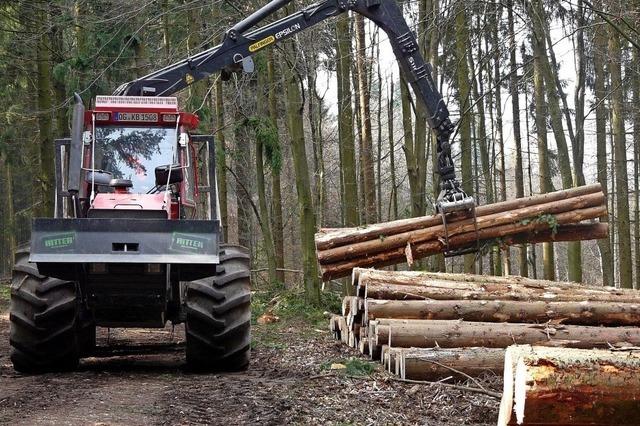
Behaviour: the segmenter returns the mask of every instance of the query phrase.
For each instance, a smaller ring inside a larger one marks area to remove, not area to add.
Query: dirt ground
[[[155,330],[99,330],[99,350],[96,356],[82,361],[80,371],[73,373],[24,376],[14,372],[9,359],[9,323],[6,303],[0,303],[0,423],[16,425],[137,425],[194,424],[231,425],[250,424],[273,425],[292,424],[381,425],[385,424],[464,425],[496,424],[498,400],[483,395],[425,385],[416,385],[394,381],[382,371],[361,377],[349,376],[327,369],[329,365],[358,355],[330,337],[328,331],[316,329],[311,325],[293,321],[255,328],[251,368],[244,373],[199,375],[184,372],[184,332],[182,328]]]

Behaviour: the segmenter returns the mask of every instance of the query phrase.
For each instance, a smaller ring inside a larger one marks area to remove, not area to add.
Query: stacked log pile
[[[600,185],[596,184],[567,190],[481,206],[476,209],[477,223],[467,212],[449,216],[446,232],[441,214],[377,224],[364,227],[320,230],[315,239],[318,259],[324,280],[349,276],[355,267],[380,267],[404,263],[411,263],[415,260],[446,251],[470,248],[476,246],[478,239],[482,245],[498,243],[509,245],[531,242],[588,240],[606,238],[608,234],[608,224],[582,222],[606,216],[607,212],[605,196]]]
[[[450,376],[475,376],[488,371],[502,374],[506,348],[515,344],[592,350],[640,346],[640,293],[632,290],[585,286],[581,284],[549,282],[518,277],[500,277],[418,272],[397,272],[355,268],[352,275],[355,296],[344,297],[342,314],[331,317],[330,326],[334,336],[372,359],[381,361],[387,370],[407,380],[432,380]]]

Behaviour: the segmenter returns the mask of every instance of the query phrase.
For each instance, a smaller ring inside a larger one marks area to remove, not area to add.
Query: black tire
[[[11,290],[10,329],[11,359],[16,371],[26,373],[38,373],[73,370],[77,367],[79,359],[77,316],[78,308],[76,283],[47,277],[39,274],[35,265],[28,262],[29,249],[21,249],[16,254],[16,260],[13,270]]]
[[[216,276],[193,281],[188,283],[186,297],[186,332],[187,340],[186,351],[187,365],[190,369],[198,371],[241,371],[248,367],[250,358],[251,300],[250,267],[250,257],[246,249],[239,246],[223,245],[220,254],[220,264],[217,268]]]

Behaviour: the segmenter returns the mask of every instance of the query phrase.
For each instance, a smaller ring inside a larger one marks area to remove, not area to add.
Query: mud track
[[[8,315],[6,310],[0,313],[0,423],[16,425],[148,425],[201,424],[224,425],[256,424],[267,425],[300,424],[413,424],[440,425],[495,424],[498,401],[489,397],[452,390],[392,381],[382,371],[366,377],[349,377],[326,369],[327,364],[357,355],[329,338],[328,332],[302,324],[295,325],[259,326],[254,329],[255,342],[250,369],[245,373],[200,375],[184,372],[184,332],[182,328],[155,330],[100,330],[98,341],[100,348],[95,357],[83,360],[79,371],[74,373],[27,376],[15,373],[9,360]]]

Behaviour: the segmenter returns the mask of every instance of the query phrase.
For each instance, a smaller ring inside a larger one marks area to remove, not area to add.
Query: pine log
[[[327,264],[320,264],[322,277],[325,281],[350,275],[354,267],[382,267],[396,264],[405,263],[407,258],[406,247],[398,247],[380,253],[358,257]],[[494,240],[503,238],[507,236],[542,231],[549,228],[549,223],[534,220],[529,222],[512,223],[479,230],[477,234],[473,232],[468,232],[456,235],[449,238],[450,249],[467,248],[476,245],[476,239],[480,240],[482,244],[495,242]],[[577,223],[586,220],[607,216],[607,207],[603,205],[596,207],[585,208],[558,214],[554,217],[560,229],[562,225]],[[444,239],[421,242],[410,245],[413,260],[444,252],[447,248]]]
[[[388,354],[389,348],[389,346],[387,345],[382,345],[381,347],[380,356],[380,360],[379,360],[383,366],[386,366],[389,360]]]
[[[609,227],[608,223],[581,223],[579,224],[567,224],[560,227],[556,230],[550,229],[523,235],[516,235],[504,237],[503,244],[509,246],[524,244],[534,244],[553,241],[556,242],[564,242],[590,240],[597,240],[609,237]]]
[[[577,325],[640,326],[640,299],[638,304],[630,303],[595,302],[552,302],[542,301],[520,302],[495,300],[384,300],[366,299],[365,317],[367,321],[377,318],[456,320],[461,319],[466,321],[523,323],[530,322],[537,323],[551,321],[557,323]]]
[[[434,272],[418,271],[391,271],[363,268],[354,268],[352,276],[352,281],[356,287],[360,288],[371,282],[390,284],[413,285],[431,285],[432,281],[463,283],[518,285],[523,285],[534,287],[557,286],[583,288],[588,286],[580,283],[549,281],[538,279],[534,279],[518,276],[508,276],[504,277],[500,276],[467,274]],[[600,290],[602,286],[591,286]],[[364,291],[360,296],[364,298]]]
[[[414,348],[401,350],[394,348],[390,353],[390,359],[393,358],[395,362],[394,369],[402,379],[421,380],[437,380],[450,376],[462,378],[466,375],[474,377],[488,372],[501,373],[504,367],[504,349],[496,348],[471,347],[463,348]]]
[[[345,296],[342,301],[342,307],[341,312],[342,310],[342,316],[348,316],[351,310],[352,304],[352,300],[358,297],[350,296]]]
[[[596,302],[640,304],[640,292],[629,289],[618,289],[610,287],[595,287],[555,284],[543,285],[488,283],[438,281],[433,280],[427,285],[405,285],[387,284],[374,281],[366,283],[366,299],[395,300],[482,300],[505,301],[534,301],[557,302],[581,302],[585,301]]]
[[[445,240],[445,226],[441,223],[436,225],[417,230],[391,235],[385,232],[381,238],[320,251],[317,254],[318,261],[322,264],[327,264],[348,259],[361,257],[391,250],[395,248],[404,248],[408,243],[415,244],[436,240]],[[521,221],[534,219],[544,214],[553,215],[570,212],[581,209],[600,206],[605,202],[605,196],[601,192],[577,197],[565,200],[531,206],[521,209],[481,216],[477,216],[477,226],[479,230],[484,230],[510,224],[522,225]],[[473,232],[475,228],[474,220],[471,218],[449,223],[448,230],[450,238],[457,235]]]
[[[396,320],[400,322],[389,325],[378,325],[375,330],[375,341],[377,345],[387,344],[393,347],[472,347],[505,348],[513,344],[525,344],[589,349],[594,348],[606,348],[614,344],[622,343],[633,346],[640,346],[640,327],[599,327],[566,325],[543,325],[506,323],[472,322],[440,320]]]
[[[368,355],[369,353],[369,349],[368,345],[369,343],[369,339],[365,338],[364,338],[360,340],[359,345],[359,352],[364,355]]]
[[[594,424],[601,425],[640,425],[640,353],[616,352],[604,350],[586,350],[534,347],[530,347],[526,350],[516,349],[517,356],[512,395],[504,395],[503,399],[512,399],[513,413],[507,403],[502,407],[508,414],[502,412],[499,425],[515,424],[534,425],[549,424],[578,425]]]
[[[335,247],[380,238],[380,235],[391,235],[441,224],[443,219],[438,215],[420,217],[418,218],[404,219],[386,223],[369,225],[365,227],[322,230],[315,237],[317,251],[321,251]],[[497,213],[506,212],[546,203],[557,202],[571,198],[601,192],[603,188],[598,184],[586,186],[513,200],[477,207],[476,212],[478,216],[483,216]]]

